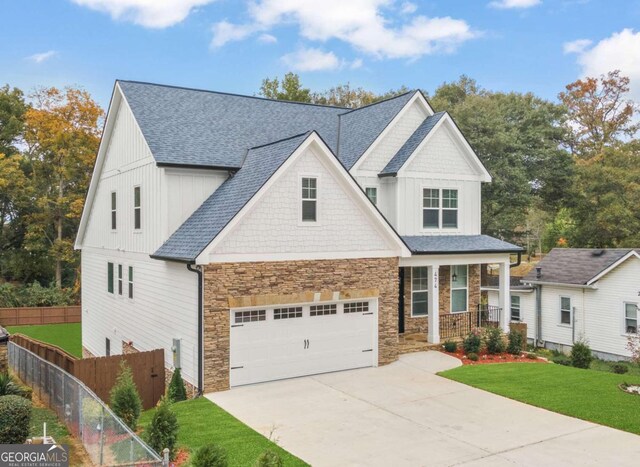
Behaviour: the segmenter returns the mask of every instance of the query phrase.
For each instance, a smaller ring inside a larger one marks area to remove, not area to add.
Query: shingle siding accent
[[[397,326],[398,300],[398,258],[368,258],[368,259],[239,263],[210,264],[204,267],[204,391],[218,391],[229,389],[230,318],[229,313],[230,305],[241,303],[252,303],[273,302],[275,295],[286,301],[312,297],[316,293],[321,293],[321,299],[331,301],[334,292],[339,292],[343,298],[364,295],[365,291],[378,294],[379,357],[378,362],[381,366],[396,361],[398,354],[398,330]]]

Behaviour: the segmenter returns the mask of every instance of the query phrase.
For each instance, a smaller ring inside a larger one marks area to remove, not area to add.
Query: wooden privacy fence
[[[80,380],[96,394],[102,400],[108,402],[110,397],[110,392],[117,378],[121,361],[125,360],[132,370],[133,377],[145,409],[153,408],[165,391],[164,349],[158,349],[150,351],[104,357],[78,359],[56,346],[39,341],[20,334],[11,335],[10,340],[16,344],[32,352],[47,361],[59,367]]]
[[[31,325],[77,323],[81,322],[81,306],[66,306],[64,307],[29,307],[7,308],[0,308],[0,326]]]

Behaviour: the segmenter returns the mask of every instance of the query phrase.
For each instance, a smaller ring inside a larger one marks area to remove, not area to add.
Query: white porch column
[[[509,332],[510,314],[511,301],[510,296],[510,261],[509,261],[499,263],[499,307],[501,308],[500,317],[500,326],[505,333]]]
[[[428,266],[428,314],[428,333],[427,338],[428,342],[436,344],[440,342],[439,325],[439,266],[435,265],[436,266]]]

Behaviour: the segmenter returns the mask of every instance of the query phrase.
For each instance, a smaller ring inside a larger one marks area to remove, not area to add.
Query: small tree
[[[190,464],[194,467],[228,467],[228,460],[226,451],[221,447],[215,444],[210,443],[205,445],[198,449],[193,458]]]
[[[280,455],[276,452],[271,450],[267,450],[262,453],[258,458],[256,462],[255,467],[283,467],[284,463]]]
[[[571,364],[573,367],[585,369],[589,368],[593,358],[590,348],[585,341],[580,340],[573,345],[570,356]]]
[[[176,368],[174,371],[167,390],[167,395],[168,399],[172,402],[176,402],[183,401],[187,399],[186,393],[186,389],[182,378],[180,368]]]
[[[142,409],[142,402],[134,382],[131,368],[130,368],[123,359],[120,364],[120,371],[115,384],[111,390],[110,397],[110,405],[115,414],[132,430],[136,429],[138,420]]]
[[[176,415],[171,408],[171,401],[164,396],[160,401],[154,414],[152,420],[146,433],[146,439],[149,446],[159,453],[165,448],[169,449],[170,460],[175,458],[178,432],[179,427]]]

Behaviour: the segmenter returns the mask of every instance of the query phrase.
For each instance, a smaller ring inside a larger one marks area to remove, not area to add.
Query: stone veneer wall
[[[365,259],[326,260],[208,264],[204,269],[204,391],[218,391],[229,389],[230,307],[262,306],[306,302],[312,302],[316,293],[320,293],[320,301],[333,301],[336,291],[341,299],[372,297],[378,297],[378,317],[379,327],[378,346],[379,364],[383,365],[396,360],[398,355],[398,258],[369,258]]]
[[[428,329],[428,317],[411,317],[411,268],[405,268],[404,297],[404,310],[405,334],[416,333],[426,333]],[[441,266],[439,269],[439,296],[440,314],[450,314],[450,266]],[[475,264],[469,266],[469,276],[468,280],[469,292],[469,311],[476,311],[481,298],[480,285],[480,277],[481,265]]]

